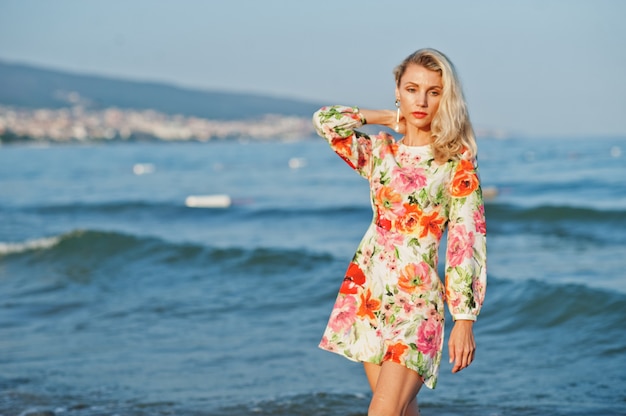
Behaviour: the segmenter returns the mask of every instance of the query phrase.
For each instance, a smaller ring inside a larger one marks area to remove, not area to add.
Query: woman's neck
[[[432,136],[430,130],[424,131],[414,128],[416,129],[409,129],[402,140],[403,144],[410,146],[421,146],[428,145],[432,143]]]

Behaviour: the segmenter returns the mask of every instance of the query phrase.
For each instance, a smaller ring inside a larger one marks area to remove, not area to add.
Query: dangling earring
[[[394,130],[398,133],[399,133],[400,129],[399,120],[400,122],[400,103],[399,99],[396,99],[395,104],[396,108],[397,106],[396,122]]]

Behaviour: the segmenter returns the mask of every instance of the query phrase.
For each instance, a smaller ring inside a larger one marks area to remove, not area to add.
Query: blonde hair
[[[417,51],[410,55],[399,65],[394,69],[394,73],[397,86],[401,85],[400,81],[407,67],[412,64],[419,65],[429,70],[436,71],[441,75],[443,86],[442,95],[438,110],[431,124],[431,130],[433,137],[433,152],[436,160],[441,162],[449,160],[456,160],[464,153],[463,157],[470,159],[476,157],[477,149],[475,137],[469,116],[460,81],[452,62],[442,53],[434,49],[426,48]]]

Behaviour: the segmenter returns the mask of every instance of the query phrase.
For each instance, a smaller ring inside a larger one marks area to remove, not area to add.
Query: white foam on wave
[[[59,243],[61,237],[48,237],[44,238],[41,238],[29,240],[22,242],[10,243],[4,242],[0,242],[0,256],[4,255],[21,253],[26,251],[48,249]]]

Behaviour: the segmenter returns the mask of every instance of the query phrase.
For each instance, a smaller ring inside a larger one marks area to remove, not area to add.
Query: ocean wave
[[[576,245],[585,244],[591,244],[604,246],[617,244],[619,245],[626,244],[626,234],[619,231],[626,227],[626,211],[620,210],[603,210],[583,207],[548,205],[529,207],[523,207],[507,204],[488,204],[485,208],[487,219],[487,230],[489,235],[520,235],[525,234],[540,235],[544,237],[553,237]]]
[[[495,203],[486,205],[486,213],[488,220],[505,222],[515,221],[519,222],[530,221],[548,222],[561,221],[615,223],[626,224],[626,211],[622,210],[604,210],[585,207],[581,207],[562,205],[546,205],[527,207],[522,207],[509,204],[504,204]]]
[[[233,199],[233,205],[223,208],[196,208],[186,207],[184,199],[179,202],[165,201],[125,201],[85,202],[65,204],[52,204],[43,206],[23,207],[20,208],[43,215],[52,214],[71,214],[84,212],[108,214],[125,213],[136,211],[155,211],[177,213],[204,213],[208,212],[217,213],[229,213],[245,211],[259,217],[310,216],[325,216],[329,214],[366,214],[371,215],[371,209],[369,205],[343,205],[339,206],[330,204],[315,207],[307,206],[297,206],[281,207],[261,205],[242,200]]]
[[[8,255],[21,253],[25,252],[49,249],[59,243],[61,237],[46,237],[23,241],[25,242],[0,242],[0,257]]]
[[[184,211],[192,211],[184,205],[184,200],[179,203],[160,201],[123,200],[119,201],[85,202],[62,204],[53,204],[41,206],[27,207],[24,209],[41,215],[78,214],[82,213],[99,214],[123,214],[131,212],[160,211],[158,212],[175,214]],[[219,212],[219,210],[214,211]]]
[[[96,267],[107,263],[152,262],[171,266],[183,263],[187,266],[229,267],[233,269],[255,269],[264,270],[269,267],[279,265],[290,267],[305,267],[310,269],[317,261],[328,261],[334,258],[331,254],[314,252],[304,249],[289,249],[266,247],[223,247],[207,246],[199,243],[181,242],[171,242],[156,237],[133,235],[115,231],[80,229],[58,235],[14,243],[0,243],[0,255],[6,260],[36,256],[37,263],[52,262],[56,263],[73,262],[89,263]]]
[[[87,229],[79,229],[58,235],[12,243],[0,243],[0,257],[5,262],[28,260],[24,265],[42,267],[51,264],[82,264],[86,267],[97,268],[117,266],[131,270],[134,265],[150,264],[154,267],[168,267],[174,270],[199,270],[212,272],[253,273],[279,281],[294,270],[304,273],[323,274],[330,276],[340,276],[344,271],[346,259],[334,257],[331,253],[314,251],[303,248],[257,247],[220,247],[191,242],[174,242],[151,236],[143,236],[114,231]],[[595,316],[609,312],[626,317],[626,294],[579,284],[572,284],[555,281],[551,282],[536,280],[511,280],[489,275],[490,305],[504,308],[534,325],[537,318],[542,317],[538,325],[550,327],[580,316]]]
[[[317,207],[296,207],[274,208],[265,208],[254,210],[250,213],[253,217],[262,218],[281,218],[281,219],[293,217],[318,217],[322,219],[334,217],[350,216],[367,217],[372,217],[372,211],[370,205],[346,205],[340,206],[326,205]]]
[[[325,217],[335,215],[372,215],[371,206],[365,203],[348,205],[322,204],[315,206],[308,205],[300,206],[270,206],[252,203],[244,203],[238,204],[235,198],[232,206],[225,208],[202,209],[186,207],[183,199],[179,203],[171,201],[116,201],[85,203],[57,204],[21,208],[44,215],[73,214],[83,212],[108,214],[125,213],[137,211],[156,211],[173,214],[205,212],[220,213],[239,213],[244,212],[260,218],[295,216],[316,216]],[[626,223],[626,211],[621,209],[600,209],[581,206],[559,205],[522,206],[514,204],[486,201],[486,209],[488,220],[500,222],[521,221],[589,221],[609,223]]]
[[[563,334],[568,333],[581,347],[586,344],[603,350],[606,354],[622,351],[626,338],[624,332],[615,330],[622,327],[623,318],[626,314],[626,293],[579,284],[533,280],[514,281],[495,278],[490,278],[487,301],[481,313],[481,326],[488,332],[500,336],[525,330],[536,331],[560,330]],[[562,332],[565,328],[570,331]]]

